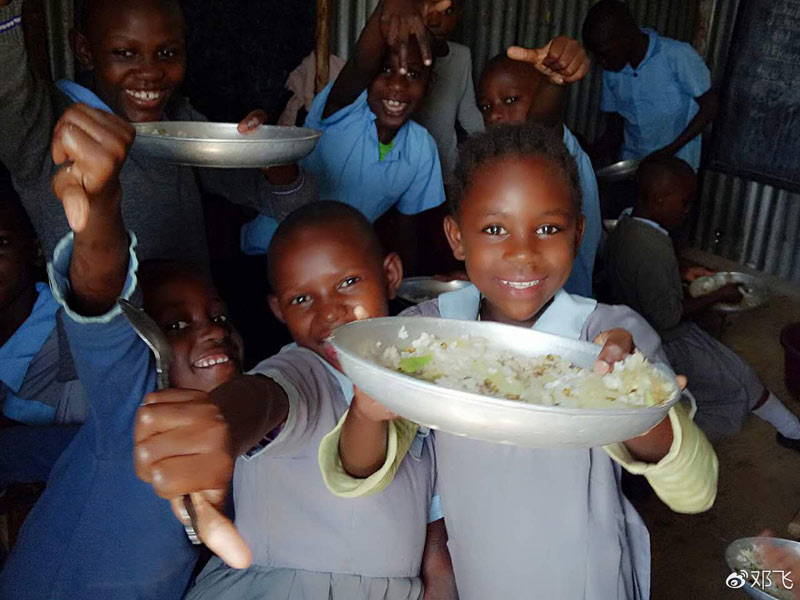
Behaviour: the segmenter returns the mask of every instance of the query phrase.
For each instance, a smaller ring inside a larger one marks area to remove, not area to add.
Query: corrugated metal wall
[[[579,39],[583,21],[594,0],[464,0],[465,4],[462,26],[457,39],[472,49],[476,81],[486,61],[510,45],[519,44],[530,47],[540,47],[554,37],[563,34]],[[628,3],[639,23],[656,29],[664,35],[691,42],[695,27],[697,0],[634,0]],[[570,89],[566,118],[568,126],[591,139],[596,133],[601,91],[601,70],[594,67],[591,74]],[[366,19],[377,4],[377,0],[335,0],[333,36],[333,51],[344,58],[348,56]]]

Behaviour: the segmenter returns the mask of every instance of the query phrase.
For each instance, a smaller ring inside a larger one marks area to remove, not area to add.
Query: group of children
[[[447,40],[463,7],[461,1],[381,0],[341,73],[315,100],[306,123],[323,131],[318,148],[296,168],[222,173],[154,163],[131,152],[134,121],[203,118],[175,93],[184,74],[183,21],[177,2],[153,0],[86,1],[71,42],[92,79],[89,88],[65,81],[52,88],[11,64],[26,59],[19,21],[21,2],[0,0],[1,118],[10,125],[0,150],[21,200],[9,185],[0,190],[2,368],[6,417],[26,424],[0,431],[0,445],[14,456],[0,482],[48,480],[0,574],[0,598],[378,599],[527,598],[649,598],[650,546],[647,528],[621,489],[622,471],[643,475],[668,507],[687,514],[708,510],[716,497],[718,461],[707,438],[725,417],[739,424],[750,409],[777,426],[782,444],[800,437],[798,420],[752,377],[727,382],[725,415],[713,412],[716,381],[702,394],[706,363],[692,364],[691,343],[726,356],[717,371],[742,367],[696,328],[682,323],[686,310],[675,256],[664,229],[679,223],[695,190],[694,170],[667,151],[646,160],[639,176],[639,201],[608,242],[605,263],[617,307],[592,300],[592,278],[600,234],[599,198],[591,162],[563,121],[564,85],[583,78],[590,64],[578,42],[560,36],[541,49],[514,48],[488,62],[473,99],[469,51]],[[442,229],[455,261],[461,261],[471,285],[408,310],[405,315],[496,321],[603,345],[595,369],[605,374],[634,349],[687,375],[699,406],[697,424],[681,405],[641,437],[601,448],[549,450],[497,445],[427,430],[395,416],[351,384],[325,342],[335,328],[355,320],[387,316],[405,270],[420,258],[410,247],[387,247],[371,223],[394,207],[397,239],[413,240],[421,217],[446,203],[443,173],[451,177]],[[208,273],[199,187],[258,209],[261,215],[242,230],[243,249],[266,251],[271,293],[265,305],[286,328],[294,342],[244,374],[243,343]],[[152,355],[116,305],[119,297],[142,307],[163,330],[171,348],[170,389],[158,390]],[[601,0],[589,15],[635,51],[637,40],[617,2]],[[184,531],[188,503],[200,538],[216,556],[203,556]],[[265,115],[255,110],[239,124],[243,133],[257,129]],[[600,33],[585,34],[588,47],[611,54]],[[472,136],[455,152],[456,120]],[[43,256],[48,264],[50,287],[36,281]],[[439,123],[428,130],[411,120],[419,113]]]

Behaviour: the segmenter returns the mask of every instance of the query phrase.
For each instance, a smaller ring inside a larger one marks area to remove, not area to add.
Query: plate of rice
[[[744,590],[749,596],[763,600],[794,600],[795,596],[791,590],[794,584],[783,576],[788,573],[774,569],[766,563],[762,549],[764,543],[772,544],[783,547],[800,555],[800,543],[794,541],[777,538],[753,537],[739,539],[731,543],[726,550],[726,561],[732,572],[728,579],[728,587]]]
[[[236,124],[186,121],[141,122],[133,125],[136,131],[132,152],[166,162],[188,166],[224,168],[255,168],[294,163],[313,151],[322,132],[300,127],[284,127],[264,125],[250,134],[239,134]]]
[[[665,365],[651,363],[635,352],[603,378],[591,371],[601,346],[513,326],[496,323],[417,317],[392,317],[353,322],[335,330],[330,340],[343,371],[360,388],[397,414],[428,427],[481,440],[531,447],[566,448],[597,446],[627,440],[642,434],[660,422],[681,396],[674,375]]]
[[[408,303],[413,304],[418,304],[436,298],[442,294],[462,289],[470,284],[470,281],[458,280],[443,281],[432,277],[410,277],[403,280],[400,285],[397,292],[397,296]]]

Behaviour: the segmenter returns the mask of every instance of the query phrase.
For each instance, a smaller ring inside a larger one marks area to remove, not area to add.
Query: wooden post
[[[317,0],[317,8],[315,38],[315,52],[316,66],[315,89],[316,93],[320,93],[328,82],[330,70],[330,58],[331,6],[330,0]]]

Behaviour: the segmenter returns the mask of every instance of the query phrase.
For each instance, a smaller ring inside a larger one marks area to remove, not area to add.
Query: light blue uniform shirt
[[[601,236],[602,227],[599,194],[595,173],[590,160],[571,131],[564,125],[564,132],[563,141],[568,151],[574,158],[577,164],[582,196],[582,211],[585,217],[585,231],[578,255],[574,263],[572,272],[564,287],[568,293],[588,297],[592,297],[592,284],[594,263]]]
[[[641,158],[672,143],[687,126],[700,109],[695,99],[706,93],[711,87],[710,73],[702,58],[690,44],[659,36],[656,32],[650,29],[642,29],[650,38],[647,54],[635,70],[629,63],[619,72],[604,71],[601,111],[620,114],[625,119],[624,138],[621,159]],[[701,136],[696,136],[675,155],[688,163],[696,170],[699,166],[701,150]]]
[[[380,161],[376,117],[367,104],[367,91],[363,92],[356,101],[323,120],[322,116],[333,83],[331,83],[315,98],[305,123],[306,127],[321,130],[323,134],[314,152],[299,162],[303,168],[312,174],[318,184],[321,200],[336,200],[353,206],[373,222],[395,205],[400,212],[407,215],[416,214],[440,205],[445,201],[442,170],[435,141],[425,128],[410,120],[397,131],[392,150]],[[277,222],[272,218],[260,216],[242,227],[241,248],[247,254],[265,254],[271,238],[277,228]]]

